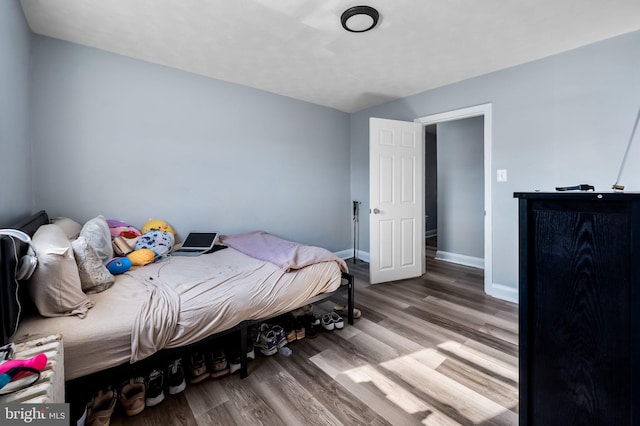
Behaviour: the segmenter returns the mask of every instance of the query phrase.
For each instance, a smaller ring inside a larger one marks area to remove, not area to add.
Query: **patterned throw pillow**
[[[85,237],[81,236],[71,242],[78,269],[82,289],[85,294],[102,292],[113,285],[115,278],[105,266]]]
[[[113,257],[113,251],[110,231],[107,223],[105,219],[101,214],[85,223],[79,235],[85,237],[87,241],[92,247],[103,263]]]
[[[151,230],[141,236],[136,244],[135,250],[144,249],[149,249],[155,252],[156,256],[162,256],[170,252],[174,244],[174,235],[170,232],[158,230]]]

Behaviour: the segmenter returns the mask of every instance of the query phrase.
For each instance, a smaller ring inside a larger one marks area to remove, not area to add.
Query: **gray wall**
[[[31,171],[31,159],[29,107],[30,34],[18,0],[0,1],[0,227],[9,226],[20,216],[32,213],[33,205]]]
[[[484,117],[474,117],[437,124],[438,214],[441,219],[438,225],[438,252],[484,259],[484,129]]]
[[[226,234],[262,228],[280,236],[338,251],[350,248],[351,209],[349,185],[349,119],[346,113],[253,89],[208,78],[41,36],[33,36],[33,121],[35,200],[36,208],[46,208],[51,216],[62,215],[84,221],[98,214],[127,221],[139,227],[154,216],[168,221],[183,238],[189,230],[217,230]]]
[[[513,191],[552,190],[558,185],[589,183],[602,191],[608,191],[615,180],[640,102],[640,32],[634,32],[530,63],[460,82],[355,113],[351,115],[351,176],[352,198],[363,201],[362,210],[368,212],[368,117],[376,117],[411,121],[415,118],[490,102],[493,106],[492,175],[495,179],[495,169],[508,169],[509,181],[505,183],[492,182],[493,270],[494,285],[515,291],[518,282],[517,233],[517,204],[513,197]],[[637,137],[621,181],[629,191],[640,191],[640,142]],[[369,252],[368,217],[365,213],[361,218],[361,249]]]

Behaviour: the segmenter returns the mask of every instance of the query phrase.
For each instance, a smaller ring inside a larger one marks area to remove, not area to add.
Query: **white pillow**
[[[28,282],[30,296],[42,316],[50,317],[76,315],[83,319],[87,312],[94,304],[82,291],[78,270],[69,239],[61,228],[53,224],[47,224],[39,227],[32,239],[32,244],[38,258],[38,264],[32,276]]]
[[[52,219],[51,218],[51,223],[56,225],[62,228],[67,236],[70,240],[75,239],[79,236],[82,228],[82,225],[72,219],[64,217],[57,217]]]
[[[115,278],[105,266],[93,248],[88,242],[85,237],[81,236],[71,242],[78,269],[82,290],[86,293],[96,293],[104,291],[113,285]]]
[[[107,223],[105,219],[101,214],[85,223],[80,232],[80,236],[85,237],[88,243],[92,246],[96,253],[103,262],[110,260],[114,256],[113,251],[110,231]]]

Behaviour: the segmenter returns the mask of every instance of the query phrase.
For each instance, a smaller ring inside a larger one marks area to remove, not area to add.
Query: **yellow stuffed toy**
[[[172,233],[175,237],[176,233],[175,231],[167,222],[160,219],[151,219],[146,222],[142,229],[142,235],[152,230],[158,230]]]
[[[126,256],[131,262],[132,266],[142,266],[151,263],[155,260],[155,254],[152,250],[148,249],[139,249],[130,253]]]

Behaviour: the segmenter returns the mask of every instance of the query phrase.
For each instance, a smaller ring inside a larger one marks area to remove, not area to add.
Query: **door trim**
[[[487,103],[479,105],[421,117],[415,119],[414,121],[421,123],[425,126],[450,121],[480,116],[483,116],[484,122],[484,208],[485,212],[484,229],[484,287],[485,293],[492,295],[494,293],[493,289],[492,246],[492,172],[491,150],[492,142],[492,103]]]

